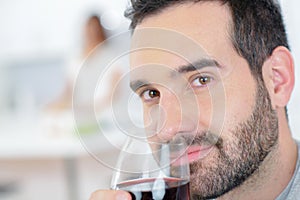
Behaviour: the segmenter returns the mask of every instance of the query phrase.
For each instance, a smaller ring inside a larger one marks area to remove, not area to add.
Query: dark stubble
[[[218,134],[207,132],[203,136],[198,136],[192,141],[193,145],[200,145],[212,141],[216,151],[213,158],[209,159],[209,162],[205,162],[206,158],[200,160],[191,164],[191,183],[190,183],[193,199],[209,199],[216,198],[224,194],[240,185],[256,171],[269,153],[275,148],[278,138],[278,121],[276,113],[272,108],[270,98],[262,80],[259,80],[258,83],[256,95],[256,101],[251,116],[244,122],[240,123],[234,128],[232,130],[230,134],[232,138],[230,144],[223,141],[222,136],[214,137]],[[207,155],[209,158],[210,154]]]

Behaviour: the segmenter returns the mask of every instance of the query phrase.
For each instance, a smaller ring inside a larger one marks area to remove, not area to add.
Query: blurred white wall
[[[116,32],[121,29],[126,29],[124,22],[123,11],[127,4],[126,0],[45,0],[1,0],[0,5],[0,25],[1,29],[0,34],[0,58],[4,59],[20,57],[33,56],[43,54],[65,54],[73,51],[78,48],[77,44],[81,34],[84,21],[88,14],[94,13],[103,14],[110,17],[111,23],[114,23]]]

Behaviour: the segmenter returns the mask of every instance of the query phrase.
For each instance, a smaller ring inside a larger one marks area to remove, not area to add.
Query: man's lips
[[[212,148],[211,144],[210,146],[190,146],[187,150],[188,157],[189,163],[191,163],[201,158],[206,155],[207,155],[207,154],[210,150]]]

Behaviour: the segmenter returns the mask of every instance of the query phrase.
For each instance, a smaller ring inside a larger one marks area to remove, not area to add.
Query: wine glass
[[[131,195],[133,200],[190,200],[189,183],[190,179],[188,158],[186,151],[187,146],[184,140],[180,138],[177,138],[167,142],[155,142],[144,139],[134,138],[130,137],[126,142],[119,156],[115,170],[112,177],[111,188],[117,190],[123,190],[128,191]]]

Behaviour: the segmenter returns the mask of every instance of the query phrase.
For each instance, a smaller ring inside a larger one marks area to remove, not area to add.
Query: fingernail
[[[116,195],[116,200],[130,200],[130,199],[127,193],[122,191],[118,191]]]

